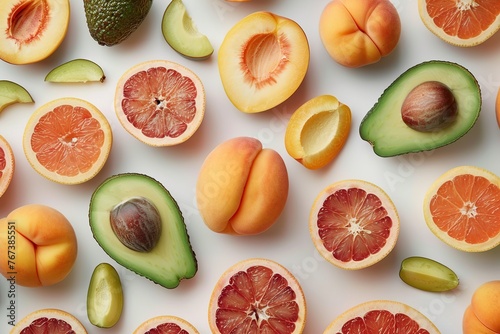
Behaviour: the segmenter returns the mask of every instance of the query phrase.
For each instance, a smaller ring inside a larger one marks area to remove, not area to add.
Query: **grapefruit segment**
[[[311,210],[309,221],[310,234],[314,244],[322,256],[331,263],[343,269],[360,269],[373,265],[386,257],[396,244],[399,232],[399,218],[396,208],[388,195],[379,187],[371,183],[360,180],[345,180],[334,183],[322,190],[315,200]]]
[[[0,134],[0,198],[5,193],[10,184],[12,180],[15,168],[15,161],[13,152],[11,147],[7,140],[2,136]]]
[[[334,319],[328,326],[323,334],[383,333],[420,334],[438,334],[440,333],[436,326],[426,317],[421,313],[412,307],[401,302],[386,300],[374,300],[359,304],[349,309]]]
[[[500,244],[500,177],[485,169],[473,166],[458,166],[444,173],[432,184],[424,198],[424,215],[427,225],[434,234],[445,243],[460,250],[471,252],[479,252],[491,249]]]
[[[302,333],[306,316],[306,302],[301,288],[297,280],[288,270],[278,263],[271,260],[259,258],[253,258],[238,262],[226,270],[221,276],[212,293],[209,305],[209,324],[213,334],[246,333],[262,333],[295,334]]]
[[[471,47],[483,43],[497,32],[500,27],[500,2],[488,0],[419,0],[419,10],[420,16],[425,26],[434,34],[446,42],[450,44],[462,47]]]
[[[58,309],[46,308],[48,309],[41,309],[28,314],[22,319],[11,329],[10,334],[39,333],[62,334],[87,334],[86,330],[80,321],[73,315],[65,311]]]
[[[112,135],[111,128],[105,116],[93,105],[87,101],[75,98],[68,97],[54,100],[45,104],[35,111],[29,119],[24,132],[23,141],[23,148],[28,161],[37,172],[51,181],[64,184],[78,184],[88,181],[98,173],[104,165],[110,153],[112,142]]]
[[[203,84],[197,75],[187,68],[179,64],[165,60],[154,60],[137,64],[124,73],[118,82],[115,97],[115,111],[122,126],[134,137],[142,142],[152,146],[170,146],[182,143],[188,139],[197,131],[204,117],[205,109],[205,93]]]

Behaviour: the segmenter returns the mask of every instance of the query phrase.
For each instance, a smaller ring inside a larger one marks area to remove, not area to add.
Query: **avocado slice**
[[[95,239],[105,252],[118,263],[136,273],[147,278],[156,283],[169,289],[177,287],[182,279],[188,279],[194,277],[197,271],[197,262],[195,254],[191,246],[184,219],[178,205],[167,189],[159,182],[147,175],[136,173],[125,173],[111,176],[99,185],[92,195],[89,208],[89,219],[91,230]],[[124,245],[115,234],[111,225],[110,214],[116,206],[132,198],[138,197],[148,199],[157,209],[160,215],[161,223],[161,233],[158,241],[154,248],[147,252],[136,251]]]
[[[378,100],[361,121],[359,131],[361,138],[371,144],[375,153],[382,157],[386,157],[431,150],[450,144],[465,135],[473,126],[479,116],[482,103],[480,86],[472,73],[462,66],[454,62],[435,60],[431,60],[416,65],[408,69],[393,82],[382,94]],[[446,127],[428,132],[417,131],[409,127],[403,120],[401,114],[401,109],[405,99],[411,90],[424,82],[437,81],[447,86],[453,94],[457,105],[457,115],[455,121]]]

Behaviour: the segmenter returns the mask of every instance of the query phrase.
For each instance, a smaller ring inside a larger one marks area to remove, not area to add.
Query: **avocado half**
[[[191,246],[184,219],[178,205],[167,189],[158,181],[146,175],[135,173],[126,173],[112,176],[99,185],[92,195],[89,208],[89,219],[91,230],[95,239],[105,252],[118,263],[136,273],[147,278],[156,283],[169,289],[177,287],[182,279],[193,278],[197,271],[197,260]],[[150,252],[141,252],[133,250],[127,247],[117,238],[112,229],[110,221],[110,214],[115,206],[133,197],[142,197],[147,199],[155,205],[160,214],[162,227],[160,237],[155,247]]]
[[[475,77],[465,68],[459,64],[447,61],[434,60],[421,63],[410,68],[397,78],[382,94],[376,103],[369,111],[361,122],[359,130],[361,138],[371,144],[375,153],[380,156],[386,157],[431,150],[447,145],[459,139],[471,129],[479,116],[482,103],[480,87]],[[429,132],[422,132],[412,129],[403,122],[401,115],[401,107],[406,97],[414,87],[428,81],[437,81],[447,85],[456,99],[458,114],[454,122],[445,128]]]

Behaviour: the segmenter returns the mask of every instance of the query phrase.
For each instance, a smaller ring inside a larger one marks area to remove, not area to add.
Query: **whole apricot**
[[[61,281],[70,273],[77,256],[77,239],[73,227],[64,215],[55,209],[48,206],[36,204],[28,204],[14,210],[0,220],[0,240],[7,240],[0,243],[0,273],[12,282],[18,285],[30,287],[47,286],[55,284]]]
[[[219,233],[242,235],[252,235],[262,233],[273,225],[281,214],[287,200],[289,184],[287,169],[280,154],[274,150],[262,147],[262,143],[257,139],[249,137],[236,137],[220,144],[209,153],[201,167],[196,186],[196,195],[198,209],[206,225],[212,230]]]
[[[473,293],[471,301],[471,309],[480,322],[487,328],[496,333],[500,333],[500,280],[494,280],[482,284]]]
[[[332,0],[325,7],[320,17],[319,28],[320,37],[324,46],[331,57],[338,63],[347,67],[359,67],[375,63],[392,52],[398,44],[401,32],[401,23],[399,15],[394,5],[388,0]]]
[[[499,334],[491,330],[481,323],[472,310],[472,307],[469,305],[466,309],[463,316],[462,326],[463,334]]]

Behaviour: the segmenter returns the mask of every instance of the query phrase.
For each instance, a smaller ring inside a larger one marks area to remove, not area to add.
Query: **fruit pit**
[[[458,111],[456,100],[451,90],[445,85],[437,81],[428,81],[420,84],[411,90],[403,102],[401,109],[401,115],[404,123],[414,130],[422,132],[429,132],[442,129],[454,122],[457,117]]]
[[[131,249],[140,252],[150,252],[157,244],[161,234],[161,217],[156,207],[148,199],[141,197],[134,197],[115,206],[110,214],[110,222],[113,231],[122,244]]]

